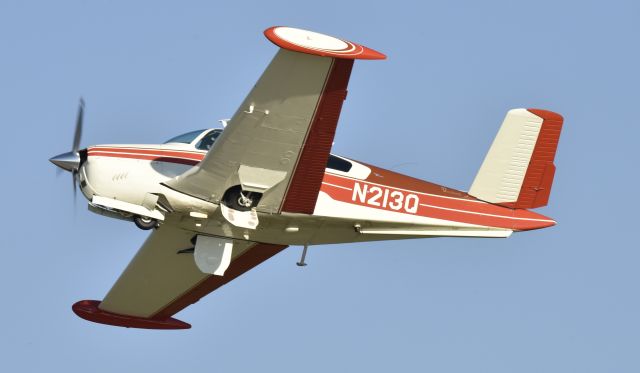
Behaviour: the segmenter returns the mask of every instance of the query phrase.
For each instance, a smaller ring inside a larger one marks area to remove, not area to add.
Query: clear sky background
[[[544,1],[349,2],[345,1],[174,1],[47,1],[1,0],[0,5],[0,126],[3,136],[0,298],[0,371],[123,372],[127,371],[430,372],[640,372],[640,247],[638,240],[640,9],[638,2]],[[48,157],[70,150],[78,98],[82,95],[87,102],[83,146],[105,143],[157,143],[189,130],[217,126],[217,120],[231,116],[277,50],[261,33],[272,24],[301,27],[352,40],[388,54],[388,61],[356,61],[332,152],[467,191],[507,110],[518,107],[544,108],[564,114],[565,124],[556,161],[558,169],[549,206],[538,211],[559,221],[554,228],[514,235],[508,239],[430,239],[311,247],[306,268],[294,266],[302,249],[294,246],[176,316],[194,325],[188,331],[154,331],[118,328],[86,322],[72,314],[71,305],[80,299],[101,299],[148,235],[131,224],[90,214],[80,194],[74,209],[70,176],[58,176]]]

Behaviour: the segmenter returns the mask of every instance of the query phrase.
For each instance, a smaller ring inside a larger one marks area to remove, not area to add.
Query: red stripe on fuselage
[[[124,153],[147,154],[182,157],[195,159],[202,160],[206,154],[206,152],[202,152],[186,151],[170,149],[146,148],[139,148],[117,147],[92,147],[87,150],[90,152],[103,152]]]
[[[172,150],[137,148],[108,147],[92,147],[88,149],[88,156],[97,156],[121,158],[134,159],[140,159],[161,162],[173,163],[189,165],[193,166],[199,163],[204,157],[206,153]]]

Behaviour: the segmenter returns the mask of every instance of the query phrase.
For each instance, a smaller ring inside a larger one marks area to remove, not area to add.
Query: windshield
[[[170,143],[184,143],[189,144],[203,132],[205,130],[197,130],[199,131],[194,131],[183,134],[170,139],[170,140],[166,141],[165,144]]]

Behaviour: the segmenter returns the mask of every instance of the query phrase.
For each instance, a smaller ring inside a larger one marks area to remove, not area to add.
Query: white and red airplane
[[[191,326],[171,316],[293,244],[304,246],[300,266],[310,245],[428,237],[508,237],[513,233],[553,226],[556,221],[528,209],[547,205],[555,170],[554,160],[563,118],[553,112],[535,109],[516,109],[509,111],[468,193],[430,183],[330,153],[354,59],[386,59],[385,55],[361,45],[314,32],[286,27],[272,27],[265,31],[266,37],[280,48],[266,70],[224,129],[199,130],[181,135],[159,145],[102,145],[79,149],[84,103],[80,106],[72,151],[52,158],[51,162],[72,173],[93,212],[134,222],[141,229],[155,229],[102,301],[81,300],[71,307],[78,316],[94,322],[127,327],[157,329],[183,329]]]

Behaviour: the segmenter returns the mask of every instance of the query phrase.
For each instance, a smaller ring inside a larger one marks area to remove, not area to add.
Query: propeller
[[[72,146],[72,151],[60,154],[49,159],[50,161],[61,169],[72,173],[72,177],[74,196],[74,201],[77,194],[77,186],[78,172],[81,161],[79,150],[82,133],[84,110],[84,100],[80,98],[79,106],[77,116],[73,141]]]

